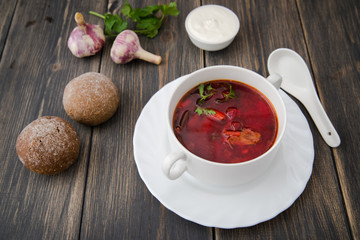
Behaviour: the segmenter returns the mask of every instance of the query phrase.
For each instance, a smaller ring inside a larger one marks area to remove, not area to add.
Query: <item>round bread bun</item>
[[[19,158],[24,165],[31,170],[39,174],[51,175],[59,173],[70,167],[77,159],[79,152],[80,144],[78,136],[75,130],[71,124],[65,120],[61,118],[53,116],[44,116],[46,117],[41,117],[27,125],[18,136],[16,144],[16,151]]]
[[[101,124],[111,118],[117,110],[119,103],[119,92],[115,84],[111,80],[111,79],[102,74],[94,72],[88,72],[73,79],[66,85],[63,97],[63,104],[66,112],[73,120],[87,125],[94,126]]]

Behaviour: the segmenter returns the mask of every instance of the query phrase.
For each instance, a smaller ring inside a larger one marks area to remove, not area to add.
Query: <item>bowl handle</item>
[[[278,90],[279,90],[282,82],[282,78],[279,74],[275,73],[271,74],[271,75],[267,77],[267,80]]]
[[[171,180],[174,180],[178,178],[184,173],[187,168],[186,160],[186,156],[181,152],[175,152],[168,154],[164,160],[162,165],[162,169],[167,178]]]

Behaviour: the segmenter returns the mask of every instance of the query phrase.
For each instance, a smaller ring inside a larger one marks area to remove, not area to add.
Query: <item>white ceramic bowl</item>
[[[221,50],[227,47],[233,40],[237,34],[240,27],[240,23],[238,18],[234,12],[227,8],[219,5],[206,5],[193,9],[188,15],[185,21],[185,27],[189,37],[193,44],[198,47],[204,50],[209,51],[216,51]]]
[[[242,184],[252,180],[256,178],[266,171],[272,162],[278,150],[285,131],[287,115],[284,103],[277,88],[273,85],[271,79],[266,79],[260,75],[254,72],[244,68],[233,66],[218,65],[205,68],[196,71],[189,75],[175,88],[174,92],[171,96],[168,107],[166,129],[167,129],[171,151],[164,160],[162,165],[163,171],[168,178],[172,180],[179,178],[185,171],[199,180],[212,185],[227,186]],[[256,158],[245,162],[228,164],[209,161],[197,156],[185,148],[178,140],[173,130],[173,117],[174,111],[180,99],[191,89],[201,83],[219,79],[228,79],[250,85],[262,93],[273,105],[278,118],[278,131],[275,142],[272,147],[263,154]]]

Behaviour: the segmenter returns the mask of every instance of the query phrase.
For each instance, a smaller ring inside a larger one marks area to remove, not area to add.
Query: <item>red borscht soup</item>
[[[264,95],[254,88],[245,84],[230,80],[216,80],[203,83],[192,89],[181,98],[174,112],[173,119],[173,129],[178,140],[191,152],[198,156],[211,161],[222,163],[238,163],[247,161],[255,158],[263,154],[274,144],[278,129],[278,122],[275,110],[271,103]]]

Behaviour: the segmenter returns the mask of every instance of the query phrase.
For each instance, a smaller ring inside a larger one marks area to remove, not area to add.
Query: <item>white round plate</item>
[[[135,160],[140,176],[151,193],[167,208],[182,217],[186,219],[208,227],[227,228],[249,227],[273,218],[293,204],[303,191],[311,175],[314,158],[313,138],[306,119],[297,105],[287,94],[281,91],[281,95],[286,105],[288,116],[288,122],[286,131],[276,159],[268,171],[261,177],[249,183],[233,187],[222,187],[210,186],[198,181],[190,175],[185,172],[179,179],[171,181],[166,178],[161,169],[162,161],[170,151],[165,127],[167,104],[174,87],[182,81],[183,76],[164,86],[151,98],[142,111],[136,123],[133,140]]]

